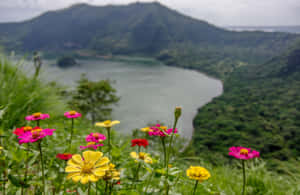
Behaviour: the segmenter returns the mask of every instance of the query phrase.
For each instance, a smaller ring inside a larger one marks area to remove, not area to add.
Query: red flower
[[[30,126],[24,126],[26,127],[16,128],[13,132],[14,134],[19,136],[26,132],[31,131],[34,129]]]
[[[64,153],[62,154],[58,154],[57,153],[56,158],[58,158],[62,160],[66,160],[66,161],[72,158],[72,154],[68,153]]]
[[[135,139],[131,140],[132,145],[130,146],[133,147],[137,145],[140,147],[141,146],[145,147],[146,149],[146,146],[150,145],[149,144],[147,140],[145,139]]]
[[[121,183],[120,179],[119,181],[116,182],[116,184],[120,185]]]

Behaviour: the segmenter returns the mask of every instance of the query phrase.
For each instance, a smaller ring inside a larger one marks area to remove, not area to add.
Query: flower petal
[[[115,120],[111,122],[111,126],[115,125],[121,123],[119,122],[121,121]]]
[[[72,159],[68,160],[67,165],[75,167],[81,167],[81,164],[79,164],[71,158]]]
[[[75,173],[70,173],[67,175],[67,179],[70,179],[74,177],[75,176],[80,176],[80,172],[73,172]]]
[[[69,173],[80,172],[81,170],[82,169],[78,167],[68,166],[65,168],[65,172]]]
[[[91,162],[96,163],[103,155],[103,153],[98,151],[99,152],[90,151],[86,151],[84,152],[83,153],[84,161],[87,162]]]
[[[72,156],[72,160],[78,164],[81,165],[83,164],[83,161],[81,155],[77,154],[76,154]]]
[[[72,179],[76,184],[82,177],[81,175],[75,175],[77,176],[73,176]]]
[[[109,163],[111,161],[106,157],[104,157],[100,159],[95,165],[96,168],[104,165]]]
[[[86,174],[82,176],[80,180],[81,183],[84,184],[88,183],[89,181],[89,176],[90,175]]]
[[[97,182],[100,178],[92,174],[93,175],[89,175],[89,180],[92,182]]]
[[[135,152],[131,152],[130,155],[131,157],[137,159],[138,157],[137,153]]]
[[[95,126],[103,127],[107,126],[102,122],[99,122],[95,123]]]

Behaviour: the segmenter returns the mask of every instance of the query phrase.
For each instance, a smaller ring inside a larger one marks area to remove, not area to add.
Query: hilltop
[[[8,50],[14,50],[29,51],[38,50],[58,52],[87,50],[97,54],[106,55],[144,55],[152,57],[156,57],[168,64],[189,67],[197,67],[201,66],[204,71],[212,63],[219,62],[225,59],[235,62],[261,62],[281,52],[291,44],[298,35],[283,33],[245,32],[236,32],[230,31],[220,28],[201,20],[196,19],[186,16],[159,3],[154,3],[134,3],[127,5],[92,6],[87,4],[77,4],[65,9],[47,12],[37,17],[27,21],[15,23],[6,23],[0,24],[0,43],[4,44]],[[201,64],[196,65],[187,61],[182,65],[180,60],[175,59],[179,56],[181,58],[188,58],[196,56],[200,57]]]

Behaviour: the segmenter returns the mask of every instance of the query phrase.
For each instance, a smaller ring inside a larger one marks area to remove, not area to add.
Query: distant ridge
[[[295,33],[300,34],[300,25],[293,25],[289,26],[226,26],[223,28],[230,30],[241,32],[242,31],[255,31],[272,32],[278,32]]]
[[[204,57],[208,54],[202,52],[208,50],[212,53],[227,52],[229,56],[233,56],[237,57],[236,52],[238,50],[240,56],[250,56],[245,60],[252,59],[267,59],[284,50],[298,36],[284,33],[244,32],[232,32],[215,26],[203,21],[186,16],[159,3],[155,2],[151,3],[134,3],[127,5],[94,6],[86,4],[76,4],[68,8],[47,12],[39,16],[27,21],[14,23],[6,23],[0,24],[0,44],[5,45],[8,50],[17,50],[28,51],[39,50],[60,52],[67,51],[89,50],[102,55],[136,55],[159,56],[166,53],[171,55],[175,53],[190,50],[195,52],[199,55]]]

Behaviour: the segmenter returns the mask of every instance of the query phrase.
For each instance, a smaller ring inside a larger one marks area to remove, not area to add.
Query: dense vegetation
[[[45,187],[46,194],[65,194],[74,192],[94,194],[105,191],[107,181],[101,180],[91,185],[77,183],[67,180],[65,170],[66,162],[56,157],[58,153],[69,152],[73,154],[80,153],[79,146],[85,144],[85,136],[93,132],[98,132],[107,135],[107,129],[92,126],[88,120],[83,118],[75,118],[73,124],[71,119],[65,118],[62,114],[69,109],[61,97],[57,86],[46,86],[36,79],[25,75],[17,66],[11,66],[10,62],[1,57],[0,64],[0,76],[1,80],[0,91],[1,95],[0,142],[0,168],[0,193],[5,194],[20,194],[23,187],[23,193],[34,194],[42,194],[43,186],[40,160],[39,143],[42,148],[45,173]],[[164,182],[166,173],[163,164],[163,155],[160,140],[156,137],[150,137],[140,130],[134,131],[133,136],[121,135],[112,130],[118,126],[112,128],[111,140],[112,144],[111,157],[107,152],[108,146],[107,140],[103,141],[104,146],[100,150],[116,165],[116,169],[120,171],[120,182],[113,180],[112,194],[128,194],[132,195],[143,194],[164,194],[165,185],[169,186],[169,194],[191,194],[195,185],[194,181],[187,177],[185,171],[190,165],[199,165],[204,167],[210,172],[211,176],[208,180],[198,184],[197,194],[240,194],[242,187],[242,177],[239,160],[235,160],[233,164],[226,164],[215,166],[200,158],[181,151],[183,141],[176,136],[171,154],[169,172],[168,185]],[[287,176],[268,171],[265,166],[266,164],[261,158],[254,161],[248,162],[246,167],[247,173],[247,194],[255,195],[260,194],[274,194],[279,195],[300,193],[299,175],[292,173]],[[15,128],[27,125],[35,125],[35,121],[25,121],[24,116],[41,110],[50,114],[50,119],[40,121],[41,127],[55,129],[53,135],[45,137],[42,142],[36,142],[19,145],[17,141],[17,136],[12,133]],[[148,138],[149,144],[146,149],[140,149],[150,154],[154,164],[148,164],[141,160],[137,161],[141,164],[139,172],[139,180],[135,177],[138,163],[130,156],[130,152],[136,151],[136,147],[131,147],[130,141],[134,138]],[[72,147],[68,148],[72,124],[74,125],[74,134]]]
[[[198,151],[218,151],[222,153],[226,151],[224,147],[234,144],[243,145],[247,145],[263,151],[265,158],[273,158],[281,160],[288,160],[297,159],[300,155],[300,150],[299,146],[300,138],[300,125],[299,121],[300,113],[300,45],[299,42],[283,54],[274,58],[263,64],[242,67],[235,70],[228,78],[224,79],[224,94],[200,109],[194,121],[195,131],[193,138],[193,146],[197,146]]]

